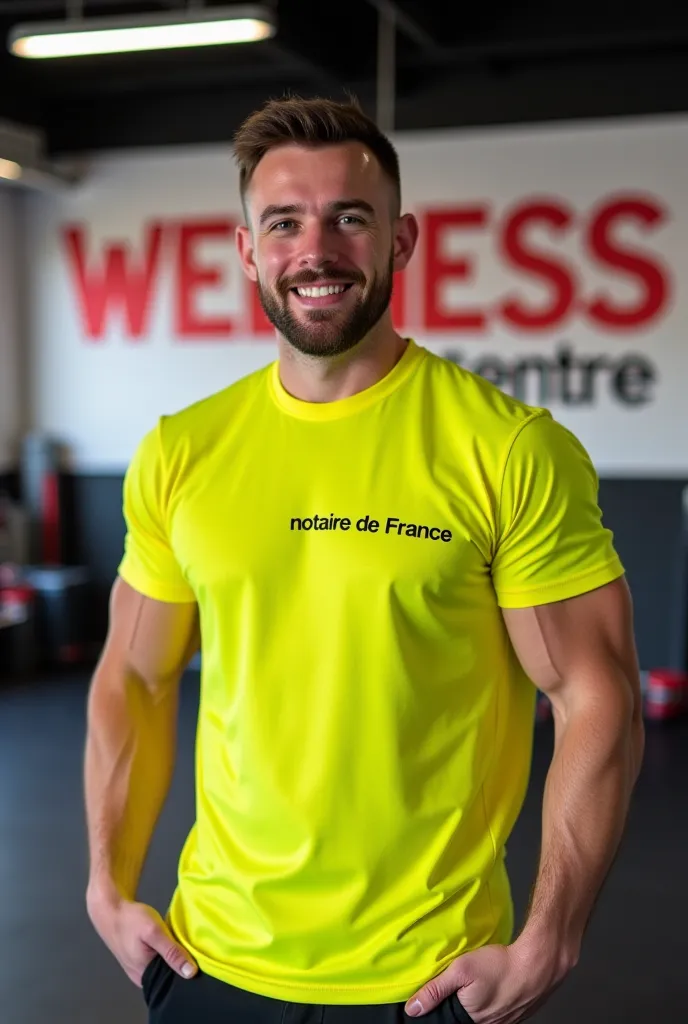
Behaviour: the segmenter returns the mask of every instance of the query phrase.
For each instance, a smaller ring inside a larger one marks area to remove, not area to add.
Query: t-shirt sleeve
[[[118,569],[118,575],[137,591],[152,599],[174,603],[194,602],[195,598],[193,591],[184,577],[171,545],[166,512],[166,498],[167,492],[165,468],[160,440],[160,423],[156,428],[148,433],[139,444],[125,475],[123,494],[123,511],[126,527],[124,554]]]
[[[605,585],[624,574],[624,569],[614,547],[612,533],[603,526],[598,500],[598,477],[586,450],[576,437],[544,411],[527,420],[517,433],[508,452],[502,478],[497,515],[497,535],[492,566],[493,581],[499,605],[504,608],[523,608],[571,598]]]

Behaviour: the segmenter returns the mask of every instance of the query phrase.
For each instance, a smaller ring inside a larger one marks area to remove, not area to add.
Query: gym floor
[[[0,685],[0,1016],[5,1024],[142,1024],[146,1018],[139,991],[131,985],[93,931],[83,909],[87,866],[81,776],[88,676],[81,673],[19,686]],[[534,1019],[544,1024],[679,1024],[687,1019],[688,823],[688,719],[673,724],[648,726],[646,756],[624,843],[590,925],[579,967]],[[193,748],[198,690],[198,674],[188,673],[183,685],[178,764],[172,791],[156,833],[139,896],[163,912],[175,883],[176,860],[193,815]],[[509,860],[518,914],[523,914],[537,861],[542,788],[552,745],[551,726],[537,726],[533,773],[527,801],[509,847]]]

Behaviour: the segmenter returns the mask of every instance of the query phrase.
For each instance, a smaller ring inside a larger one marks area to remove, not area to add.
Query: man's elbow
[[[615,736],[614,743],[617,754],[626,760],[629,788],[633,789],[641,770],[645,745],[645,733],[642,697],[639,686],[635,687],[626,684],[628,677],[622,668],[616,675],[616,685],[610,686],[606,693],[607,701],[605,705],[606,721],[611,732]]]

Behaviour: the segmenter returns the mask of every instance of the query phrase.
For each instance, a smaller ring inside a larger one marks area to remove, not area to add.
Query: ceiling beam
[[[621,31],[569,35],[551,38],[539,38],[527,37],[520,39],[495,40],[437,49],[431,54],[425,52],[413,57],[408,57],[404,63],[411,68],[417,68],[446,65],[462,65],[501,60],[555,59],[560,57],[593,55],[598,53],[617,54],[627,52],[685,48],[688,44],[688,28],[676,28],[664,30]]]

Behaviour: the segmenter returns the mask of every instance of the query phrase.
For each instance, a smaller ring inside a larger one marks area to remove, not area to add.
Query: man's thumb
[[[405,1012],[410,1016],[415,1017],[424,1015],[438,1006],[449,996],[455,994],[459,986],[455,975],[450,968],[431,980],[427,984],[408,1000],[405,1006]]]
[[[186,951],[171,939],[165,935],[158,951],[169,967],[182,977],[188,979],[194,977],[198,969],[196,964]]]

